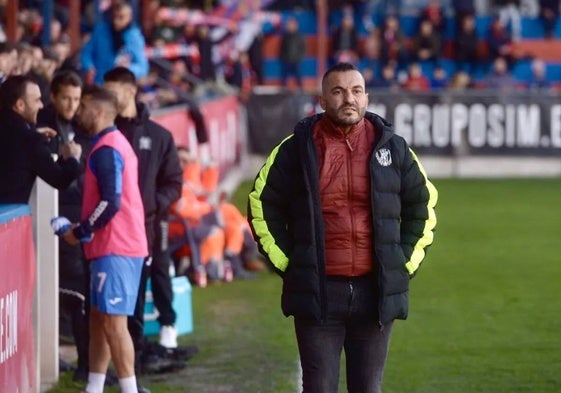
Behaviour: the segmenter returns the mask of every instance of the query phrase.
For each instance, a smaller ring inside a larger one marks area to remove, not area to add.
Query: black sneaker
[[[179,345],[175,348],[167,348],[154,341],[151,341],[147,343],[146,342],[144,351],[148,356],[152,355],[156,355],[160,357],[171,358],[171,359],[187,361],[199,353],[199,347],[196,345],[187,345],[185,346]]]
[[[174,359],[187,361],[199,353],[199,347],[196,345],[187,345],[183,346],[179,345],[175,348],[164,348],[167,352],[168,356]]]
[[[179,370],[184,368],[188,365],[186,361],[173,359],[172,358],[162,357],[152,354],[153,355],[146,356],[142,359],[141,368],[141,372],[145,374],[157,374],[171,372]]]

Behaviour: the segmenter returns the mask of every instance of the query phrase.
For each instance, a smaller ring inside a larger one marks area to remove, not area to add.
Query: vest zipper
[[[352,203],[353,180],[352,165],[352,152],[354,151],[348,138],[345,138],[346,145],[349,149],[347,152],[347,159],[348,185],[348,202],[349,216],[351,219],[351,240],[354,245],[355,242],[355,227],[353,214]],[[355,254],[355,248],[351,247],[352,251],[351,258],[351,268],[352,274],[354,274],[355,262],[356,261]]]

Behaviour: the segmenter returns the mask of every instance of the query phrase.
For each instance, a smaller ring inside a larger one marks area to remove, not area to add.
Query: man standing
[[[88,287],[87,263],[80,245],[70,245],[59,237],[59,299],[61,316],[68,316],[71,323],[72,334],[77,350],[77,368],[72,379],[86,381],[88,370],[88,348],[89,322],[85,311]],[[84,157],[88,154],[91,143],[91,138],[76,127],[74,116],[79,106],[82,89],[82,81],[78,74],[72,71],[66,70],[55,75],[50,86],[51,96],[50,103],[38,113],[38,125],[53,128],[58,134],[49,141],[52,153],[60,155],[64,144],[73,141],[79,142],[84,151]],[[72,222],[76,222],[80,220],[81,215],[83,176],[79,176],[67,189],[60,192],[58,201],[59,215],[66,217]]]
[[[160,344],[164,347],[172,349],[177,348],[177,332],[174,326],[176,315],[172,307],[173,293],[169,272],[170,264],[170,257],[168,249],[168,215],[171,204],[180,197],[182,185],[182,172],[176,148],[171,133],[150,119],[148,111],[144,105],[137,103],[135,99],[137,91],[136,78],[131,71],[123,67],[117,67],[104,74],[104,87],[116,94],[120,110],[116,120],[117,126],[131,144],[138,158],[139,168],[139,184],[145,211],[145,224],[150,256],[143,271],[135,315],[129,321],[129,327],[137,352],[137,362],[142,361],[142,367],[145,372],[167,371],[186,366],[184,362],[167,359],[161,357],[149,356],[143,345],[143,327],[146,281],[150,276],[155,305],[160,314],[158,319],[161,327],[160,334]]]
[[[28,203],[35,180],[38,176],[52,186],[58,189],[65,189],[81,173],[81,167],[79,161],[82,149],[79,144],[73,142],[63,143],[61,151],[62,158],[58,163],[53,160],[48,144],[48,137],[52,137],[57,134],[54,130],[46,128],[36,129],[38,111],[43,107],[39,86],[28,77],[24,76],[11,76],[1,86],[2,109],[0,113],[0,130],[2,137],[0,150],[0,203]]]
[[[88,82],[102,83],[104,73],[117,66],[127,67],[139,78],[147,75],[149,70],[148,60],[145,53],[145,40],[140,28],[134,23],[132,6],[127,1],[115,1],[110,8],[110,18],[105,18],[95,26],[90,39],[84,45],[81,52],[82,67],[86,72]]]
[[[289,17],[285,23],[285,30],[282,35],[279,57],[282,66],[281,81],[281,86],[286,87],[287,78],[291,75],[295,77],[298,87],[302,89],[302,81],[300,68],[302,60],[304,59],[306,52],[305,40],[299,29],[299,25],[297,19],[294,17]]]
[[[257,176],[249,200],[249,221],[260,249],[283,279],[282,308],[284,315],[293,315],[303,374],[303,393],[333,393],[337,391],[341,353],[345,349],[348,392],[381,393],[382,377],[394,319],[407,318],[409,280],[417,271],[433,238],[437,192],[412,150],[384,119],[366,111],[368,100],[363,76],[352,64],[338,63],[323,75],[320,103],[325,112],[304,119],[296,125],[295,131],[274,149]]]
[[[77,116],[82,128],[94,137],[92,148],[87,160],[82,208],[82,220],[61,235],[70,244],[78,244],[79,240],[92,239],[83,243],[85,255],[90,262],[91,295],[89,369],[86,393],[102,393],[109,361],[113,360],[122,393],[138,393],[134,367],[134,348],[127,326],[127,316],[134,312],[144,257],[148,254],[143,218],[143,207],[138,185],[138,166],[137,159],[130,145],[113,123],[118,111],[116,97],[110,92],[94,85],[83,92]]]

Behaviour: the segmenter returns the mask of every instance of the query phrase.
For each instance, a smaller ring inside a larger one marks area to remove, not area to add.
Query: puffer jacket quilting
[[[283,279],[282,308],[284,314],[324,320],[326,315],[324,246],[325,232],[320,203],[318,158],[312,135],[313,126],[323,115],[319,114],[303,120],[297,125],[293,134],[282,141],[269,156],[257,176],[248,203],[248,218],[260,249]],[[377,115],[366,113],[366,119],[383,131],[370,159],[371,191],[373,211],[374,256],[377,262],[379,323],[383,325],[395,319],[406,319],[408,312],[408,298],[409,280],[417,271],[428,247],[432,244],[436,218],[434,211],[437,199],[437,193],[416,157],[403,138],[394,134],[391,125]]]

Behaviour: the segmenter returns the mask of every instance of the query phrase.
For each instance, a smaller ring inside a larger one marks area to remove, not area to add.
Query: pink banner
[[[32,230],[32,220],[30,215],[23,215],[0,223],[0,288],[0,392],[34,393],[36,378],[33,321],[32,315],[35,277],[35,257]]]

